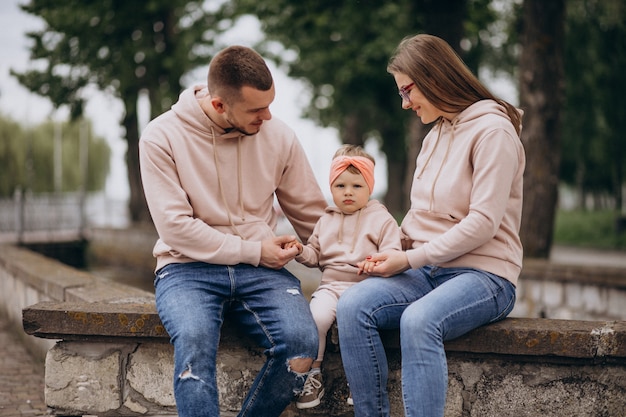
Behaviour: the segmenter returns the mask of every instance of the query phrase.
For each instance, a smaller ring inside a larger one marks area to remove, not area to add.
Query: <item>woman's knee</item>
[[[400,321],[400,334],[423,334],[434,331],[436,330],[438,321],[436,317],[431,317],[425,309],[421,308],[414,303],[405,310],[401,316]]]
[[[340,299],[337,305],[336,319],[338,327],[342,325],[342,323],[347,323],[354,322],[360,311],[364,306],[363,304],[358,301],[358,297],[351,297],[351,295],[346,292]]]

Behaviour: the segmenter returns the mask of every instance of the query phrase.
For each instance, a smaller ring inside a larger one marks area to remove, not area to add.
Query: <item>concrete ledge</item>
[[[479,328],[461,337],[446,343],[446,350],[451,352],[484,353],[503,355],[514,355],[518,357],[540,357],[544,360],[555,361],[558,357],[569,360],[578,359],[586,359],[591,360],[595,363],[608,363],[614,361],[623,362],[626,357],[626,322],[603,322],[568,320],[508,318],[503,321]]]
[[[51,299],[56,300],[65,300],[65,295],[67,290],[75,287],[87,286],[94,283],[95,279],[92,275],[68,266],[60,262],[26,249],[11,245],[0,245],[0,267],[15,276],[19,276],[20,280],[25,284],[46,295]]]
[[[503,321],[479,328],[446,344],[446,351],[479,354],[551,357],[555,358],[580,359],[607,362],[626,359],[626,322],[604,322],[540,319],[508,318]],[[122,338],[169,341],[169,337],[160,321],[154,304],[122,303],[41,302],[23,310],[23,325],[26,333],[42,338],[70,340],[118,340]],[[399,335],[397,331],[385,332],[386,347],[392,349],[399,348]]]
[[[582,415],[619,415],[616,410],[626,410],[626,322],[604,322],[509,318],[497,323],[482,327],[446,344],[449,372],[449,390],[445,417],[496,415],[501,416],[538,415],[545,408],[552,410],[544,416]],[[127,303],[41,302],[23,310],[24,331],[37,337],[61,339],[48,353],[46,361],[46,403],[57,413],[65,416],[91,414],[102,416],[174,415],[175,411],[172,388],[173,350],[152,303]],[[223,416],[235,416],[255,376],[263,364],[263,352],[226,323],[223,328],[217,364],[220,401]],[[327,394],[318,408],[298,411],[293,404],[285,410],[282,417],[330,416],[347,417],[353,414],[345,402],[348,393],[335,332],[329,334],[324,373]],[[388,389],[392,403],[392,415],[402,415],[400,360],[397,330],[384,333],[390,368]],[[529,402],[535,410],[529,415]],[[515,397],[523,392],[528,398]]]
[[[165,342],[169,342],[169,337],[162,324],[156,311],[154,303],[147,304],[129,303],[114,304],[101,302],[88,303],[80,302],[42,302],[23,310],[23,326],[26,333],[41,338],[72,340],[83,340],[88,339],[94,341],[104,340],[111,341],[122,339],[137,339],[148,340],[161,339]]]
[[[23,332],[22,311],[29,306],[46,301],[71,302],[108,302],[117,304],[130,303],[154,303],[153,293],[97,277],[22,247],[2,243],[0,247],[0,313],[8,318],[9,322],[30,352],[43,362],[49,349],[54,345],[54,341],[30,336]]]
[[[149,292],[108,280],[96,277],[86,272],[75,269],[60,262],[23,248],[11,245],[0,245],[0,269],[15,280],[44,295],[48,300],[65,301],[83,301],[87,302],[110,301],[118,304],[128,302],[141,302],[148,303],[154,300],[154,295]]]

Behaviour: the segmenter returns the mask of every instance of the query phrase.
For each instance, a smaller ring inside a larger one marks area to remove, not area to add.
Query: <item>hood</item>
[[[492,114],[505,118],[510,124],[510,119],[506,111],[506,108],[494,100],[486,99],[474,103],[461,112],[453,119],[449,121],[442,119],[442,122],[455,126],[461,126],[462,124],[471,122],[487,114]],[[520,113],[522,113],[520,109]]]
[[[227,132],[211,120],[204,112],[199,104],[198,100],[209,95],[207,87],[202,85],[196,85],[191,88],[186,89],[180,94],[179,99],[172,107],[172,111],[185,123],[190,127],[202,134],[210,138],[215,134],[215,139],[235,139],[244,135],[240,132],[236,130]]]
[[[457,115],[451,120],[441,118],[432,131],[437,135],[433,145],[431,147],[429,155],[417,174],[417,178],[420,179],[427,168],[433,162],[433,158],[440,146],[445,146],[445,150],[442,157],[435,157],[434,160],[438,161],[437,171],[432,180],[430,192],[430,209],[432,210],[434,206],[435,195],[435,188],[447,162],[452,149],[456,146],[473,146],[470,144],[462,144],[466,141],[473,141],[473,137],[463,136],[463,132],[475,131],[476,126],[484,124],[484,116],[491,115],[497,117],[496,121],[491,117],[487,123],[494,126],[498,125],[498,118],[501,123],[512,124],[504,106],[491,99],[487,99],[476,102],[469,106]],[[461,133],[462,138],[457,140],[462,140],[461,144],[455,144],[457,133]],[[522,110],[517,110],[522,114]]]

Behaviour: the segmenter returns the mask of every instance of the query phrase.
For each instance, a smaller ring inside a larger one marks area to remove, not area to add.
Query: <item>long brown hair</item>
[[[428,101],[442,111],[452,113],[459,113],[475,102],[486,99],[491,99],[504,106],[509,117],[519,136],[521,129],[521,116],[517,109],[509,103],[496,97],[479,81],[449,44],[442,39],[435,36],[424,34],[419,34],[411,37],[404,38],[397,47],[388,64],[387,71],[392,74],[401,73],[409,76]]]

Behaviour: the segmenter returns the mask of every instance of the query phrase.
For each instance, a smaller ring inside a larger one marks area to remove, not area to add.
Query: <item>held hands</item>
[[[286,236],[279,236],[264,240],[261,243],[261,258],[259,264],[262,266],[274,269],[279,269],[283,267],[297,255],[302,251],[302,245],[298,242],[296,240],[295,236],[284,235]]]
[[[375,254],[367,257],[364,261],[357,263],[359,269],[358,273],[359,275],[364,274],[376,276],[389,277],[405,271],[410,268],[410,267],[405,251],[389,250],[384,252]]]
[[[294,240],[282,244],[282,248],[285,249],[289,249],[295,247],[299,250],[298,251],[296,254],[296,256],[301,254],[303,250],[303,245],[299,242],[297,240],[293,239]]]

